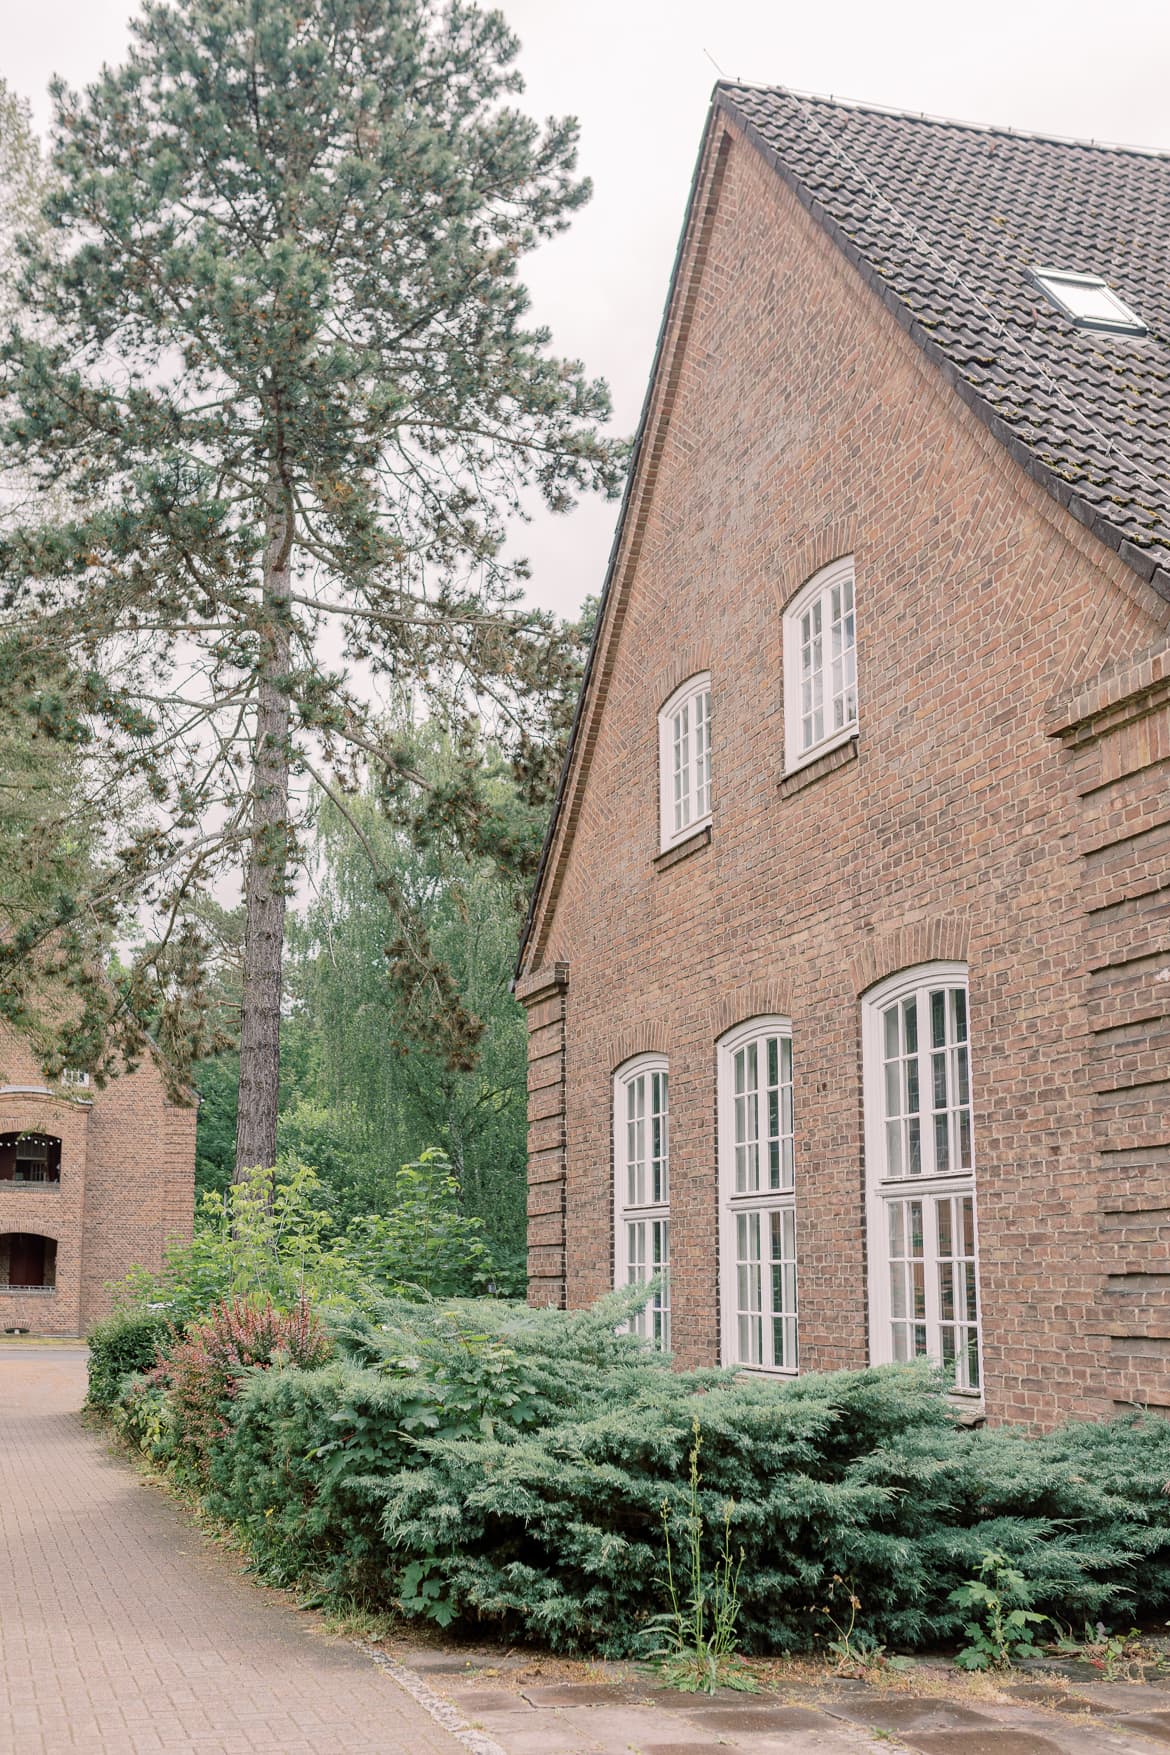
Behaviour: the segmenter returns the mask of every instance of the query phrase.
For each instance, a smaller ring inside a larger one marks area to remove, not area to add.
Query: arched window
[[[854,567],[852,557],[843,557],[817,572],[800,590],[785,609],[783,623],[785,745],[784,771],[791,772],[855,735],[858,722]]]
[[[57,1244],[55,1239],[36,1234],[22,1233],[0,1233],[0,1292],[53,1292],[56,1286]]]
[[[690,677],[669,698],[659,712],[660,844],[663,851],[705,825],[711,818],[711,735],[712,713],[711,679],[707,672]]]
[[[48,1184],[59,1185],[61,1173],[61,1142],[58,1137],[32,1130],[0,1134],[0,1183],[44,1185]]]
[[[669,1264],[669,1086],[667,1060],[661,1055],[643,1054],[625,1063],[614,1076],[615,1250],[615,1286],[620,1287],[661,1276],[662,1284],[633,1323],[635,1330],[647,1336],[666,1351],[670,1344]]]
[[[870,1279],[871,1352],[875,1363],[929,1357],[953,1374],[955,1391],[978,1395],[982,1385],[975,1179],[966,970],[961,963],[937,963],[902,972],[873,990],[863,1001],[863,1046]]]
[[[722,1339],[722,1361],[792,1374],[797,1368],[797,1296],[792,1031],[788,1019],[763,1016],[733,1029],[718,1044],[718,1133]]]

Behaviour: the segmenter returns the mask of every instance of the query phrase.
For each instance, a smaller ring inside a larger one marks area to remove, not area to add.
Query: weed
[[[750,1693],[757,1686],[737,1654],[738,1584],[744,1557],[742,1548],[736,1559],[730,1546],[734,1500],[724,1502],[723,1538],[716,1564],[709,1578],[705,1574],[702,1557],[704,1522],[699,1502],[701,1429],[697,1415],[692,1424],[693,1442],[689,1457],[689,1501],[686,1522],[686,1537],[689,1590],[684,1604],[676,1582],[668,1500],[662,1500],[661,1513],[665,1544],[666,1584],[672,1609],[654,1619],[651,1630],[663,1643],[651,1654],[660,1659],[663,1679],[670,1685],[688,1692],[713,1692],[722,1685]]]
[[[1125,1632],[1110,1632],[1100,1620],[1095,1625],[1086,1624],[1081,1639],[1065,1635],[1046,1647],[1049,1652],[1076,1657],[1100,1671],[1105,1681],[1142,1681],[1150,1670],[1165,1672],[1169,1661],[1165,1651],[1134,1627]]]
[[[838,1585],[849,1592],[846,1598],[848,1613],[844,1626],[835,1618],[831,1607],[827,1605],[821,1610],[834,1630],[834,1637],[827,1640],[827,1652],[834,1662],[834,1673],[840,1677],[863,1680],[880,1670],[902,1671],[913,1667],[913,1659],[888,1653],[883,1643],[865,1628],[858,1628],[857,1619],[861,1601],[851,1583],[834,1573],[829,1590],[830,1603],[834,1599]]]
[[[955,1663],[969,1670],[1006,1669],[1023,1659],[1038,1658],[1043,1654],[1036,1642],[1037,1630],[1051,1618],[1030,1608],[1036,1589],[1028,1577],[997,1551],[984,1552],[977,1576],[950,1593],[948,1600],[960,1608],[974,1610],[975,1618],[963,1626],[969,1642],[957,1655]]]

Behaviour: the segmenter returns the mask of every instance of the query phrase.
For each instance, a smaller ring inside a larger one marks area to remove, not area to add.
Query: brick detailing
[[[683,841],[677,843],[655,856],[653,863],[656,870],[665,871],[710,845],[712,834],[711,825],[707,824]]]
[[[781,612],[812,576],[836,560],[855,554],[857,546],[857,523],[854,517],[839,518],[802,538],[782,568],[778,570],[772,582],[777,593]]]
[[[791,773],[782,776],[778,784],[778,791],[781,798],[786,798],[802,791],[828,774],[846,766],[858,757],[859,737],[854,736],[842,744]]]
[[[111,1308],[110,1286],[136,1265],[158,1271],[167,1241],[189,1239],[193,1223],[196,1108],[169,1103],[160,1071],[148,1054],[136,1070],[110,1082],[106,1089],[50,1088],[29,1049],[7,1030],[0,1033],[0,1133],[35,1130],[61,1139],[60,1184],[23,1186],[0,1180],[0,1235],[24,1232],[50,1237],[57,1242],[57,1285],[52,1293],[0,1291],[0,1328],[26,1328],[35,1335],[82,1335]]]
[[[1048,730],[1070,748],[1097,743],[1103,756],[1109,746],[1104,734],[1117,732],[1134,723],[1144,723],[1144,736],[1160,738],[1163,720],[1155,715],[1170,702],[1170,640],[1162,640],[1135,660],[1115,667],[1089,687],[1052,702],[1048,714]]]
[[[567,964],[558,963],[523,979],[516,987],[516,996],[526,1009],[528,1028],[528,1302],[535,1306],[566,1307],[565,1227],[566,1189],[566,1007],[569,973]]]
[[[860,996],[877,983],[902,970],[935,961],[967,961],[970,928],[966,919],[958,916],[937,916],[908,923],[891,931],[876,935],[850,965],[851,982],[855,993]]]
[[[785,981],[777,979],[736,985],[721,995],[712,1010],[710,1022],[712,1044],[737,1025],[762,1016],[791,1016],[793,1002],[792,987]]]
[[[1107,1348],[1113,1401],[1170,1408],[1170,1012],[1170,642],[1162,644],[1052,708],[1048,729],[1066,750],[1074,789],[1081,803],[1080,865],[1083,918],[1096,1221],[1087,1238],[1088,1253],[1104,1283],[1093,1327]]]
[[[612,1074],[629,1060],[640,1054],[655,1053],[668,1055],[671,1036],[669,1025],[666,1020],[646,1018],[639,1020],[613,1038],[603,1055]]]
[[[659,696],[659,707],[663,705],[678,688],[691,677],[712,670],[712,646],[709,638],[685,642],[673,656],[667,668],[660,674],[656,685]]]

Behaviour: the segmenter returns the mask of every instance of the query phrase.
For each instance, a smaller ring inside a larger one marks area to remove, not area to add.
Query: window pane
[[[933,991],[929,997],[931,1020],[931,1037],[932,1047],[942,1047],[946,1041],[945,1018],[945,992]]]
[[[890,1202],[888,1207],[891,1334],[893,1358],[905,1360],[924,1355],[928,1349],[925,1316],[925,1267],[921,1201]]]
[[[791,1044],[787,1038],[772,1035],[764,1038],[762,1059],[766,1070],[766,1100],[763,1106],[767,1128],[767,1186],[773,1190],[790,1189],[793,1185],[792,1075]]]
[[[883,1014],[885,1138],[886,1146],[885,1177],[894,1178],[921,1174],[921,1136],[919,1119],[919,1080],[915,1001],[894,1002]]]
[[[669,1257],[669,1220],[653,1221],[651,1226],[652,1258],[651,1265],[654,1277],[661,1276],[662,1285],[654,1295],[648,1308],[651,1324],[651,1332],[656,1345],[663,1350],[670,1350]]]
[[[647,1197],[650,1202],[661,1204],[669,1200],[669,1139],[668,1076],[663,1070],[651,1074],[651,1097],[652,1101],[651,1132],[652,1151]]]
[[[755,1192],[760,1187],[759,1136],[758,1047],[753,1041],[737,1052],[734,1058],[735,1066],[734,1081],[736,1093],[735,1114],[736,1192]]]
[[[896,1059],[901,1051],[901,1042],[899,1030],[900,1009],[895,1005],[888,1008],[883,1015],[885,1057],[890,1060]]]
[[[762,1275],[760,1213],[737,1214],[736,1223],[739,1362],[750,1364],[762,1363],[763,1321],[762,1316]]]
[[[652,1296],[646,1306],[631,1319],[631,1330],[665,1349],[669,1346],[669,1224],[667,1220],[647,1221],[638,1220],[626,1223],[626,1283],[642,1285],[661,1275],[663,1284]]]
[[[797,1315],[795,1217],[792,1208],[771,1212],[771,1313],[772,1364],[779,1369],[792,1370],[797,1369]]]
[[[977,1390],[980,1380],[978,1337],[977,1278],[974,1246],[974,1196],[944,1196],[935,1201],[939,1292],[939,1354],[945,1366],[953,1370],[956,1389]]]
[[[672,724],[673,744],[675,827],[676,833],[690,823],[691,793],[689,706],[685,703],[674,715]]]
[[[627,1204],[631,1206],[644,1205],[646,1198],[645,1161],[645,1080],[637,1077],[630,1080],[627,1089]]]
[[[710,735],[711,701],[710,693],[705,691],[695,698],[694,709],[694,818],[698,819],[708,814],[710,807]]]
[[[855,633],[853,611],[853,579],[847,579],[830,588],[829,596],[830,630],[830,687],[832,702],[832,729],[840,730],[852,724],[856,718],[855,659]]]
[[[818,598],[805,612],[801,618],[801,748],[805,749],[822,740],[824,733],[824,673],[822,639],[822,600]]]

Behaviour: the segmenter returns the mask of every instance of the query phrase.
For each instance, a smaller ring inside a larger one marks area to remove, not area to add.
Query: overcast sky
[[[532,258],[527,276],[540,318],[551,324],[558,351],[581,358],[613,386],[616,429],[631,433],[641,405],[678,231],[716,67],[726,75],[974,121],[1170,149],[1170,9],[1164,0],[1063,0],[876,0],[789,4],[774,0],[504,0],[503,9],[522,40],[527,107],[536,114],[575,114],[582,124],[582,165],[595,181],[595,196],[568,233]],[[129,0],[6,0],[0,74],[31,100],[39,127],[48,126],[47,82],[55,71],[79,86],[124,52]],[[533,598],[567,614],[601,584],[616,514],[613,505],[586,505],[564,519],[540,518],[525,534],[522,547],[533,558]]]

